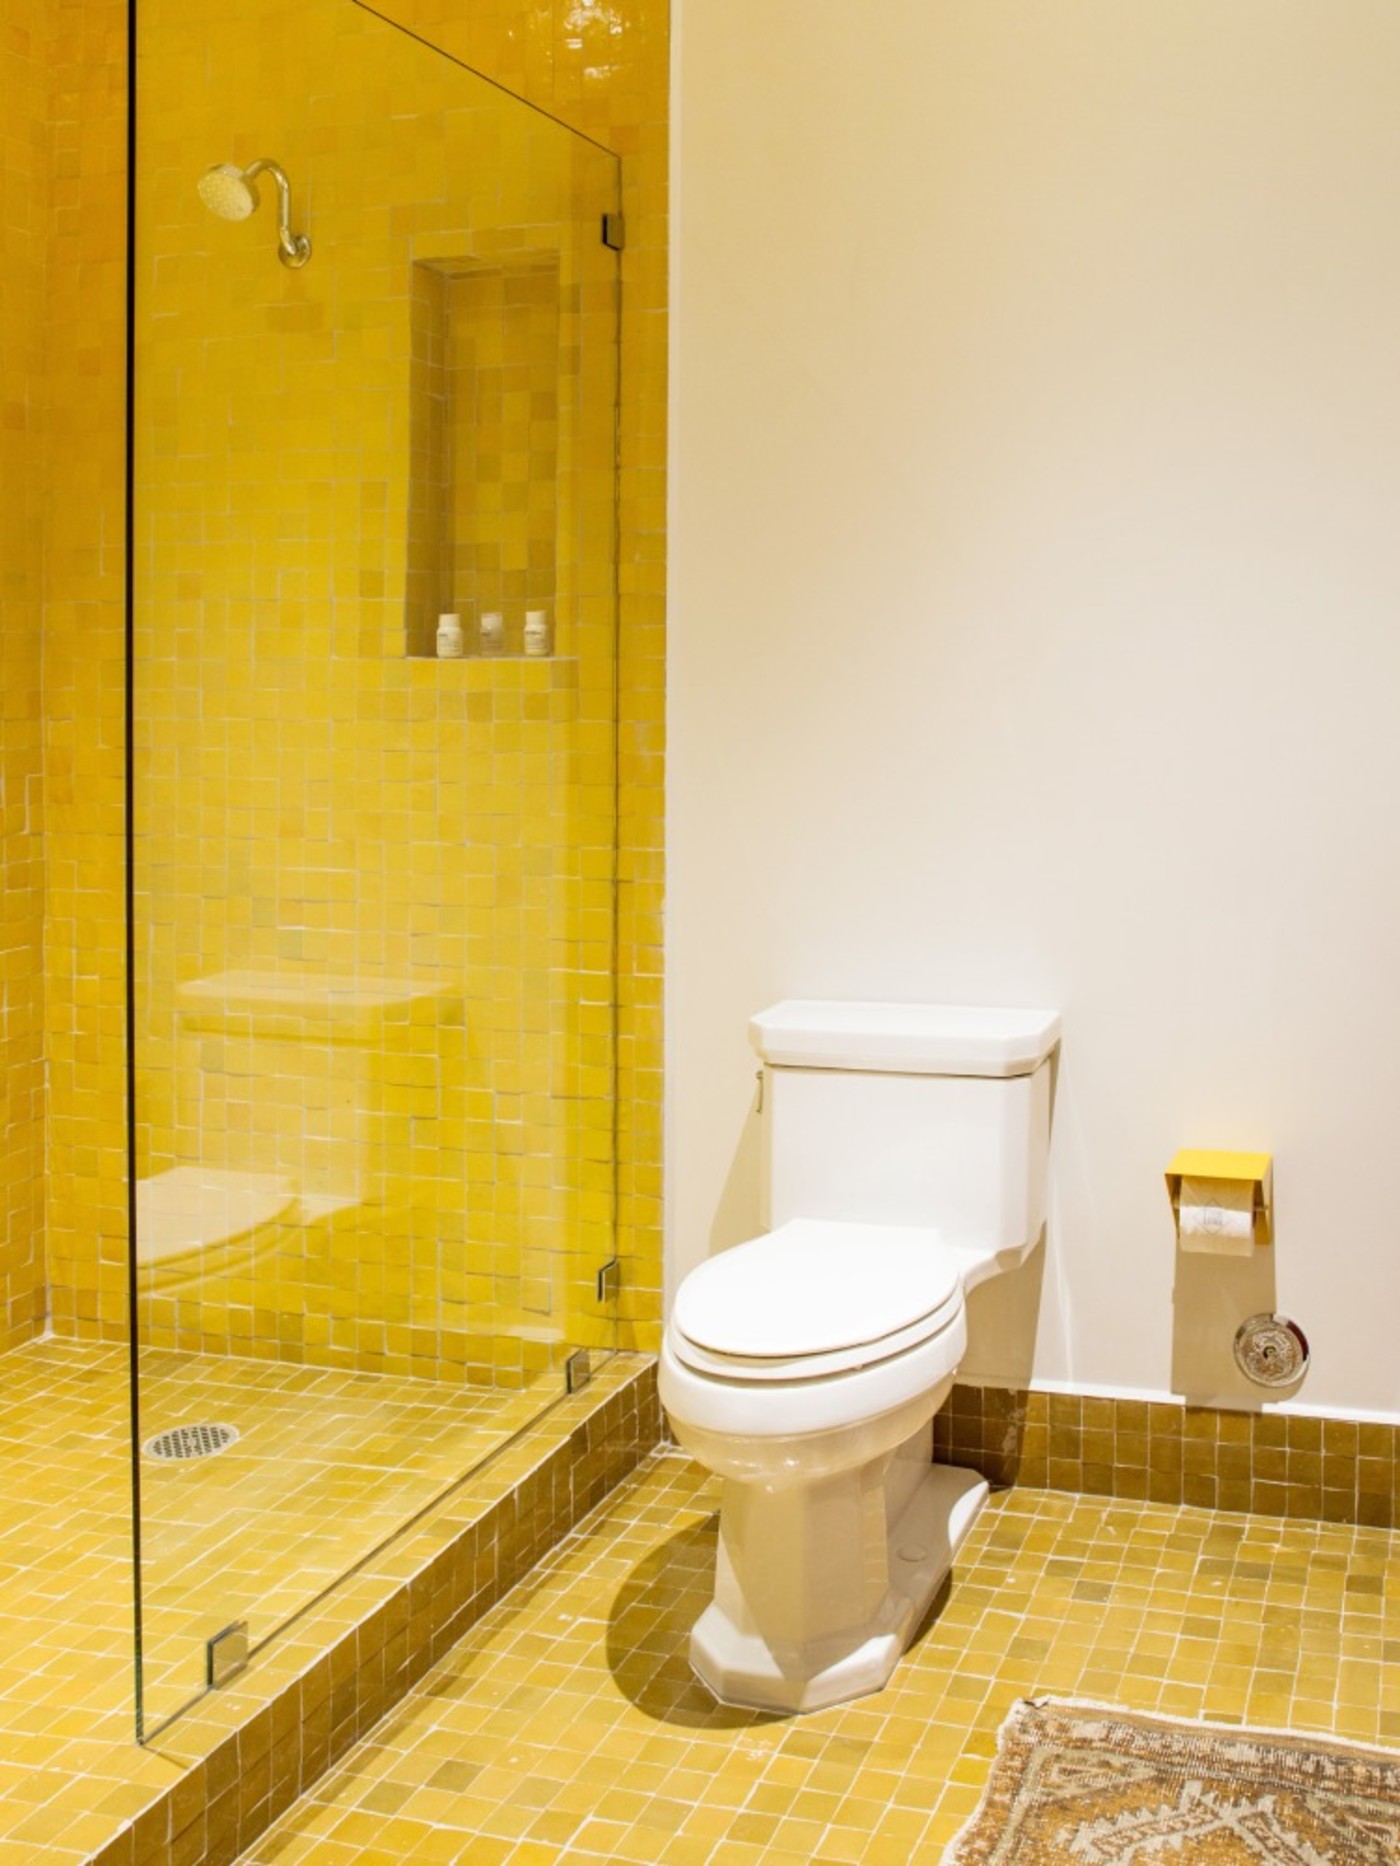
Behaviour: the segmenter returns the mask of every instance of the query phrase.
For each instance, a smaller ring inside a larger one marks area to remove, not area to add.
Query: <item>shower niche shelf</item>
[[[470,667],[479,670],[495,667],[506,669],[524,668],[577,667],[578,657],[551,653],[546,655],[505,652],[480,653],[468,651],[459,656],[447,657],[434,654],[410,655],[411,659],[432,660],[444,668]]]
[[[464,652],[445,661],[552,660],[569,628],[576,556],[570,514],[578,510],[578,408],[581,382],[580,291],[564,278],[566,253],[536,246],[482,256],[453,255],[415,260],[410,269],[410,436],[405,605],[405,649],[410,658],[435,659],[437,622],[444,612],[461,616]],[[525,615],[544,610],[551,627],[550,654],[525,654]],[[504,618],[500,642],[482,642],[481,617],[494,614]]]

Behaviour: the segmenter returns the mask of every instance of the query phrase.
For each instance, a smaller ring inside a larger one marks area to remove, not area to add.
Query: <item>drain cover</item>
[[[239,1438],[238,1428],[222,1423],[177,1426],[158,1434],[147,1441],[143,1447],[145,1455],[159,1461],[185,1461],[209,1457],[226,1449]]]

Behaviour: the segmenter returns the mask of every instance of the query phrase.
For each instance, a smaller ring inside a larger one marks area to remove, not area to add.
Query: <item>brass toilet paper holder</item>
[[[1222,1204],[1236,1206],[1245,1187],[1251,1189],[1248,1203],[1252,1212],[1252,1239],[1254,1246],[1266,1246],[1273,1242],[1272,1156],[1266,1153],[1186,1149],[1177,1152],[1165,1175],[1177,1239],[1181,1239],[1182,1181],[1209,1181],[1221,1186]]]

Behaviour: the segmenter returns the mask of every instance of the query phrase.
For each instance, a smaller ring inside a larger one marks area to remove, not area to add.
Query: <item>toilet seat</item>
[[[799,1219],[706,1261],[685,1279],[674,1306],[669,1335],[675,1358],[698,1373],[745,1382],[808,1381],[859,1370],[899,1356],[943,1334],[961,1318],[963,1302],[962,1262],[930,1228]]]

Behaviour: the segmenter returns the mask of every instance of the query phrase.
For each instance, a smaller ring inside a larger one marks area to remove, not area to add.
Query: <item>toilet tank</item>
[[[1045,1225],[1052,1055],[1061,1034],[1059,1016],[1049,1011],[790,999],[753,1017],[749,1035],[765,1068],[762,1111],[765,1223],[771,1229],[797,1216],[934,1226],[950,1241],[1003,1252],[1030,1249]]]

